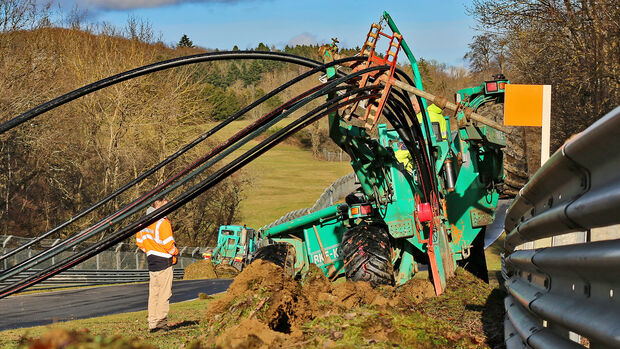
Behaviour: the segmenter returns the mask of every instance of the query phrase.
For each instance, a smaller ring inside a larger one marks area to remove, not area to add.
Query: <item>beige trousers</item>
[[[173,266],[160,271],[153,272],[149,272],[150,277],[149,288],[148,311],[148,318],[149,330],[167,325],[167,317],[169,310],[169,300],[172,294],[171,290],[173,277]]]

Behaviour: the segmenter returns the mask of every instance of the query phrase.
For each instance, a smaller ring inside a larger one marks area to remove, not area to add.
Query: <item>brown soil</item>
[[[212,262],[208,260],[203,259],[190,265],[186,267],[183,279],[185,280],[204,279],[212,279],[217,278],[214,269]]]
[[[429,302],[442,300],[447,297],[434,298],[435,292],[429,280],[413,279],[398,288],[388,287],[372,288],[368,283],[354,282],[331,283],[314,264],[305,277],[298,281],[285,276],[280,267],[265,261],[256,261],[237,276],[226,294],[209,304],[206,316],[207,320],[205,333],[200,340],[201,346],[230,348],[265,348],[295,345],[310,346],[368,344],[411,345],[415,344],[420,347],[483,347],[485,340],[484,324],[478,322],[479,328],[454,326],[441,310],[434,315],[427,306]],[[466,272],[459,272],[450,285],[459,287],[464,283],[469,287],[474,286],[473,297],[480,297],[491,288],[476,279],[470,279]],[[457,313],[466,308],[462,301],[456,301]],[[470,290],[460,290],[460,295],[470,295]],[[444,300],[442,310],[450,311]],[[353,339],[350,333],[357,333]],[[360,329],[352,332],[355,327]]]

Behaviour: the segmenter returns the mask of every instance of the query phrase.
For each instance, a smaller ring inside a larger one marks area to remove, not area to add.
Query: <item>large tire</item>
[[[296,252],[293,245],[286,243],[275,243],[258,248],[254,256],[253,261],[258,260],[262,260],[270,262],[282,268],[285,275],[292,277],[295,275],[295,268]]]
[[[368,282],[374,287],[378,285],[394,285],[393,267],[391,258],[392,251],[389,233],[385,227],[380,225],[371,224],[357,226],[350,229],[344,233],[341,248],[343,254],[345,265],[345,273],[347,280]]]
[[[528,165],[526,149],[525,127],[507,126],[509,131],[506,135],[506,146],[504,149],[503,164],[505,176],[504,188],[502,196],[508,196],[512,197],[517,195],[519,191],[528,181]],[[482,105],[475,111],[479,114],[493,120],[503,124],[504,103],[489,102]]]

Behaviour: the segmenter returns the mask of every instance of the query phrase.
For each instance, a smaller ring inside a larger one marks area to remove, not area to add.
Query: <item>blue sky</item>
[[[315,0],[311,1],[277,0],[64,0],[65,6],[75,1],[89,13],[90,19],[97,21],[106,21],[119,26],[124,25],[130,15],[149,20],[166,43],[175,43],[186,33],[195,45],[226,50],[238,45],[240,49],[256,47],[259,42],[278,47],[293,43],[326,43],[332,37],[338,37],[341,47],[361,46],[371,23],[378,21],[383,9],[389,12],[417,57],[436,60],[452,65],[462,65],[467,46],[474,34],[474,22],[465,12],[467,1],[459,0],[423,1],[419,0],[371,1],[341,1]]]

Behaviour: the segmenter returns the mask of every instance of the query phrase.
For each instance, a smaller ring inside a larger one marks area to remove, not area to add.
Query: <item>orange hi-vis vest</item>
[[[147,257],[153,255],[166,258],[170,258],[180,253],[176,247],[174,238],[172,234],[172,228],[169,220],[165,217],[160,219],[146,228],[143,229],[136,234],[136,243],[139,248],[146,253]]]

